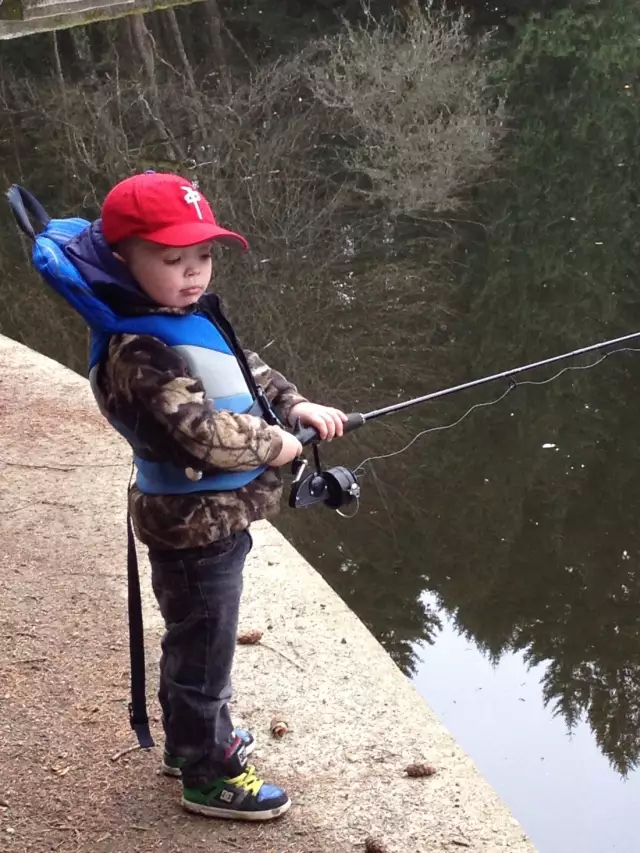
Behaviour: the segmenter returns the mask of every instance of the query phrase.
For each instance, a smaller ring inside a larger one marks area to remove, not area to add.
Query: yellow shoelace
[[[229,778],[228,781],[231,784],[241,788],[256,796],[259,792],[263,784],[263,782],[256,774],[254,765],[248,765],[243,773],[234,778]]]

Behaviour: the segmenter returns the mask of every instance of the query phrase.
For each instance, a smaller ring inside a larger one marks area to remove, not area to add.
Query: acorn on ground
[[[388,847],[381,838],[373,837],[368,837],[365,841],[365,853],[389,853]]]
[[[289,727],[287,722],[281,716],[274,716],[271,721],[270,726],[271,733],[273,737],[279,739],[289,732]]]
[[[252,629],[237,635],[237,642],[240,644],[258,644],[263,636],[263,632],[258,629]]]

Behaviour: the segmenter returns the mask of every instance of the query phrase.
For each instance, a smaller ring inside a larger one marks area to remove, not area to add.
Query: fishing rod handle
[[[313,427],[304,427],[294,431],[294,436],[300,441],[303,446],[321,440],[318,431]],[[347,415],[347,421],[343,423],[343,432],[345,434],[358,428],[365,424],[366,420],[363,414],[355,412]]]

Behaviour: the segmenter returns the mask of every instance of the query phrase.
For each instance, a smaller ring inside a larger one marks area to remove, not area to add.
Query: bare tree
[[[382,203],[394,215],[445,211],[457,207],[461,191],[475,181],[492,160],[495,127],[500,123],[503,105],[488,98],[488,64],[483,57],[487,37],[474,44],[466,33],[464,16],[447,17],[420,12],[416,4],[409,4],[409,14],[391,26],[358,27],[348,26],[338,35],[322,40],[317,61],[309,64],[310,85],[314,95],[331,111],[343,115],[346,135],[353,140],[345,159],[355,173],[364,179],[359,190],[373,201]]]

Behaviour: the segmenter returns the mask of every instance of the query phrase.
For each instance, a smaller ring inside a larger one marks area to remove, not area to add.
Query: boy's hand
[[[299,419],[302,426],[313,427],[318,431],[321,440],[330,440],[335,437],[343,436],[343,424],[347,419],[347,415],[338,409],[308,402],[300,402],[293,406],[289,413],[289,422],[293,425]]]
[[[270,467],[280,467],[286,464],[302,454],[303,450],[302,445],[292,434],[284,430],[281,430],[282,446],[280,453],[269,463]]]

